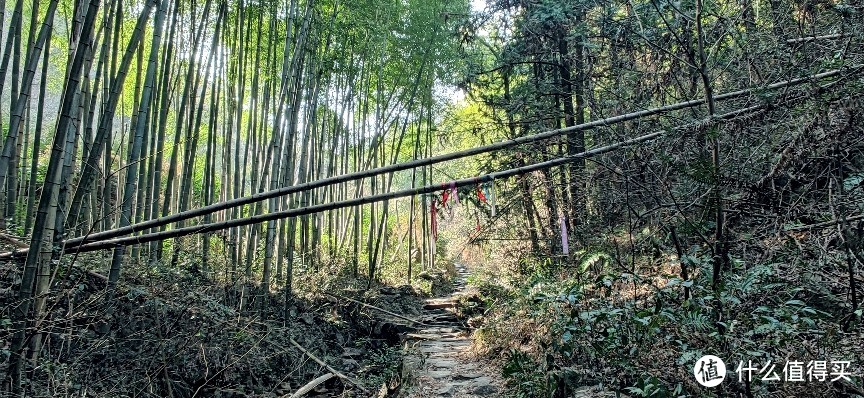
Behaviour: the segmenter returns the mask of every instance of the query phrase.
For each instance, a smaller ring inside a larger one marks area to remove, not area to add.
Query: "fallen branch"
[[[834,34],[804,37],[788,39],[785,41],[790,44],[813,41],[815,40],[845,38],[850,35],[840,33],[842,34]]]
[[[292,394],[289,398],[298,398],[304,395],[309,392],[320,384],[326,381],[335,376],[333,373],[327,373],[312,380]],[[281,398],[286,398],[290,396],[285,395]]]
[[[104,282],[108,282],[108,278],[107,277],[103,275],[93,271],[85,270],[85,272],[89,275],[98,279]]]
[[[193,394],[192,397],[193,398],[197,397],[202,388],[208,384],[212,380],[231,367],[232,367],[243,358],[247,355],[265,339],[270,333],[269,329],[268,331],[263,334],[260,339],[257,340],[255,344],[250,347],[247,351],[240,356],[235,359],[229,364],[223,367],[212,376],[205,379],[204,383],[199,386]],[[291,341],[293,342],[293,338]]]
[[[400,315],[366,303],[361,302],[357,300],[347,297],[325,292],[326,294],[338,299],[342,299],[356,303],[379,311],[392,316],[423,326],[430,326],[419,321]]]
[[[332,367],[303,347],[292,338],[289,338],[290,342],[303,353],[333,374],[355,386],[365,393],[365,392],[369,392],[359,382],[355,381]]]
[[[819,229],[832,226],[839,224],[844,221],[839,219],[835,219],[833,220],[813,224],[791,227],[784,230],[789,232]],[[848,222],[860,220],[864,219],[864,214],[845,218],[845,221]]]
[[[0,241],[3,241],[11,244],[18,247],[19,248],[27,248],[30,246],[29,245],[21,241],[22,238],[17,237],[4,233],[0,233]]]

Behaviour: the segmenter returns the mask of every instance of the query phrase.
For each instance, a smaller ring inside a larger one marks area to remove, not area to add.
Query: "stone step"
[[[464,325],[460,323],[455,321],[441,320],[425,320],[424,323],[425,326],[431,328],[451,328],[464,329]],[[415,331],[410,331],[413,332]]]
[[[472,373],[465,373],[457,374],[453,376],[454,380],[467,380],[476,379],[484,376],[483,375],[482,373],[474,372]]]
[[[467,338],[458,333],[439,333],[422,331],[417,333],[406,333],[406,337],[410,339],[423,340],[434,340],[446,342],[449,341],[461,340]]]
[[[442,335],[438,334],[430,333],[408,333],[407,332],[406,337],[410,339],[423,340],[434,340],[442,338]]]
[[[418,334],[442,334],[440,335],[449,334],[453,334],[457,333],[462,329],[451,327],[432,327],[430,328],[422,328],[417,331]]]
[[[437,369],[447,369],[452,368],[458,365],[458,361],[452,358],[443,358],[437,357],[439,358],[431,358],[426,362],[430,368]]]
[[[427,301],[427,303],[423,305],[423,309],[428,310],[442,309],[455,308],[456,304],[454,301]]]
[[[446,312],[446,313],[431,314],[426,316],[421,317],[421,321],[426,322],[426,321],[437,322],[458,322],[458,317],[453,313]]]
[[[448,328],[429,328],[421,330],[416,331],[412,331],[409,333],[416,334],[435,335],[439,338],[451,338],[464,337],[466,333],[464,328],[454,328],[452,327]],[[441,330],[454,330],[451,332],[443,331]]]
[[[469,345],[467,344],[460,346],[452,346],[444,348],[445,347],[422,347],[419,351],[424,354],[437,354],[442,353],[445,351],[447,352],[448,356],[454,353],[458,353],[469,349]]]
[[[427,340],[419,342],[418,345],[422,348],[436,349],[443,351],[450,348],[459,348],[471,345],[471,341],[467,339],[452,339],[448,341],[436,340]]]
[[[433,327],[452,328],[457,327],[462,329],[462,325],[451,322],[426,322],[425,325]]]

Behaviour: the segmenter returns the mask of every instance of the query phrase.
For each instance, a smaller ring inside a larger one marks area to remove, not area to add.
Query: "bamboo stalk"
[[[357,387],[364,392],[368,392],[366,388],[362,386],[359,382],[355,381],[354,380],[335,369],[330,366],[325,362],[297,343],[293,338],[289,338],[290,342],[303,353],[333,374],[353,385]]]
[[[67,253],[81,253],[174,238],[188,235],[204,233],[309,214],[415,195],[435,192],[442,189],[442,183],[426,185],[426,186],[329,203],[315,205],[258,215],[240,219],[234,219],[203,225],[187,227],[141,235],[112,239],[84,244],[64,242]],[[459,187],[525,174],[562,165],[614,151],[629,146],[650,141],[666,135],[666,131],[658,131],[627,140],[600,147],[574,155],[474,177],[457,180],[443,185]],[[713,117],[714,121],[727,119],[754,111],[762,107],[757,105]],[[0,254],[0,260],[24,257],[29,249],[21,249],[16,251]],[[703,124],[704,120],[678,127],[678,129],[684,129]]]
[[[357,205],[361,205],[420,194],[431,193],[442,189],[441,184],[432,184],[423,187],[379,194],[331,203],[310,206],[264,214],[238,219],[234,219],[203,225],[186,227],[136,236],[123,237],[84,244],[65,242],[66,253],[81,253],[155,241],[164,240],[187,235],[197,234],[250,225],[267,221],[294,217],[316,213],[322,211],[338,209]],[[501,179],[562,165],[581,159],[589,158],[625,147],[659,138],[666,133],[661,131],[648,134],[629,140],[597,148],[574,155],[489,174],[453,181],[456,187],[468,186],[496,179]],[[0,254],[0,260],[20,257],[26,255],[28,248]]]
[[[92,234],[67,240],[66,245],[73,246],[113,238],[203,215],[293,193],[398,171],[406,170],[504,149],[520,145],[544,140],[575,132],[624,122],[668,112],[700,106],[705,103],[705,99],[697,99],[611,117],[564,128],[550,130],[545,132],[498,142],[461,151],[355,172],[294,185],[224,201],[199,208],[169,215],[124,227]],[[844,69],[837,69],[809,76],[771,84],[764,87],[744,89],[714,96],[714,100],[719,101],[739,98],[763,90],[776,90],[836,76],[845,71],[860,72],[864,65],[857,65]]]
[[[301,397],[322,383],[330,379],[335,376],[333,373],[327,373],[314,379],[309,382],[294,393],[290,395],[285,395],[281,398],[297,398]]]
[[[833,34],[813,36],[804,37],[788,39],[787,38],[786,43],[792,44],[796,43],[827,39],[835,39],[847,37],[850,35],[839,33],[841,34]]]

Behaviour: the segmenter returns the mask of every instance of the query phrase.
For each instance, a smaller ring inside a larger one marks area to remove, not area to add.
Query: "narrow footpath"
[[[502,391],[503,382],[492,367],[478,359],[470,351],[472,343],[471,331],[465,326],[465,320],[458,318],[455,308],[460,296],[466,294],[466,284],[469,271],[464,265],[456,264],[457,275],[453,284],[454,290],[447,296],[426,300],[420,320],[428,326],[408,335],[409,355],[405,363],[413,370],[415,375],[412,386],[407,389],[407,397],[412,398],[443,397],[478,397],[499,396]]]

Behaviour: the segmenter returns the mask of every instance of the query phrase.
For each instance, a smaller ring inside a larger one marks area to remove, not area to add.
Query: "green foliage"
[[[379,349],[367,351],[368,355],[364,357],[369,363],[361,371],[361,376],[364,377],[364,382],[368,385],[379,387],[384,384],[388,384],[402,376],[401,371],[403,353],[402,348],[398,346],[386,347]],[[369,345],[362,339],[358,339],[355,344],[360,347]]]
[[[670,391],[664,386],[660,380],[655,377],[649,377],[637,381],[636,385],[625,388],[628,393],[637,397],[651,397],[662,398],[685,397],[681,383],[679,383],[675,386],[674,390]]]
[[[480,335],[488,343],[500,338],[499,327],[518,322],[549,327],[548,334],[521,337],[540,348],[538,353],[516,349],[509,349],[502,372],[518,397],[547,397],[599,383],[608,386],[620,386],[626,395],[644,397],[681,397],[693,393],[692,387],[681,381],[692,379],[691,368],[696,359],[710,351],[734,364],[740,359],[762,361],[788,356],[803,357],[800,341],[819,336],[824,347],[835,347],[837,337],[830,337],[834,315],[813,305],[813,280],[800,287],[778,272],[780,265],[771,263],[754,265],[725,279],[719,300],[724,315],[718,322],[713,309],[718,299],[711,287],[711,258],[698,252],[688,257],[688,265],[695,269],[695,276],[686,282],[674,277],[645,299],[608,299],[596,293],[614,291],[619,294],[640,281],[629,276],[610,274],[585,282],[577,278],[561,279],[548,264],[523,278],[513,296],[496,309],[496,313],[507,314],[503,325],[487,324]],[[674,300],[685,286],[691,289],[691,300],[683,302]],[[581,256],[581,262],[603,257],[597,252]],[[768,386],[756,384],[753,388],[760,391]],[[523,265],[538,261],[525,259]]]
[[[603,268],[606,262],[607,262],[612,258],[607,253],[598,251],[596,252],[585,252],[580,256],[578,268],[581,272],[585,273],[590,269],[595,274],[602,274],[604,270]]]
[[[515,397],[520,398],[545,397],[548,396],[548,387],[544,376],[542,372],[538,372],[539,365],[528,355],[516,349],[512,349],[509,353],[506,361],[502,368],[502,376],[508,380],[508,384],[515,389]]]

